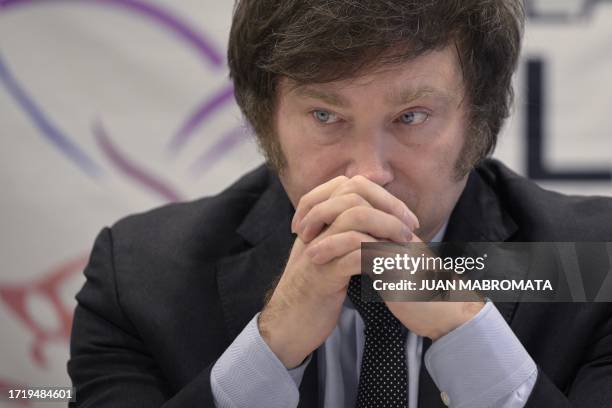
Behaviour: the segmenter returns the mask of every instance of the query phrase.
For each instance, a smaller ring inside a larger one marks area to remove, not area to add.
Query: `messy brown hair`
[[[275,170],[282,170],[285,163],[274,129],[274,114],[276,106],[276,88],[280,77],[287,77],[299,84],[329,82],[353,77],[369,69],[402,62],[431,51],[455,45],[461,67],[469,109],[468,127],[463,151],[457,167],[458,174],[465,174],[480,160],[492,152],[504,120],[508,117],[513,97],[512,77],[517,64],[524,22],[523,0],[236,0],[228,48],[228,62],[238,104],[256,135],[267,161]]]

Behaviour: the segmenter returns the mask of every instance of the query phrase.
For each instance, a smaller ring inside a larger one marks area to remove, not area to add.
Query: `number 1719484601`
[[[5,389],[1,395],[8,400],[23,400],[46,401],[52,401],[63,402],[74,401],[75,393],[73,388],[69,387],[30,387],[28,388],[13,388]]]

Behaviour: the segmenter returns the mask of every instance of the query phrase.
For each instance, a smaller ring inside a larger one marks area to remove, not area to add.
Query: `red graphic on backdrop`
[[[87,262],[87,256],[79,256],[79,257],[64,263],[43,274],[41,278],[24,284],[0,284],[0,299],[8,306],[8,310],[12,312],[31,333],[33,338],[30,355],[33,362],[44,368],[47,362],[43,352],[45,346],[52,341],[62,341],[66,342],[69,340],[73,314],[72,308],[67,307],[62,301],[60,291],[62,285],[72,277],[82,272]],[[48,300],[59,323],[56,328],[46,328],[36,321],[27,307],[28,300],[34,296],[41,296]]]

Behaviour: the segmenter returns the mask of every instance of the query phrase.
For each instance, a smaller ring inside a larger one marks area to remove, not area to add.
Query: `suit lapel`
[[[493,189],[489,186],[476,169],[470,173],[467,184],[451,215],[444,239],[447,242],[503,242],[509,240],[517,231],[517,225],[507,212],[505,211]],[[445,408],[440,396],[440,392],[425,368],[423,358],[432,341],[424,338],[419,385],[419,399],[418,407],[423,408]],[[509,325],[510,325],[517,302],[495,303],[495,305]]]
[[[216,265],[217,282],[227,328],[231,339],[236,337],[257,312],[263,308],[265,295],[273,286],[282,273],[295,238],[290,231],[290,223],[294,210],[284,190],[277,177],[270,175],[269,186],[247,215],[237,231],[251,247],[245,251],[222,259]],[[317,382],[318,378],[316,352],[313,357],[304,374],[300,389],[300,408],[315,407],[318,402]]]
[[[470,174],[464,190],[451,215],[445,236],[443,241],[466,242],[500,242],[507,241],[517,230],[517,225],[501,204],[499,199],[494,190],[490,187],[477,170],[473,170]]]
[[[503,242],[511,240],[518,230],[517,225],[502,205],[496,193],[480,174],[478,170],[474,170],[470,174],[466,187],[451,215],[444,241],[451,242]],[[509,325],[511,322],[516,302],[502,302],[495,305]]]
[[[262,309],[265,295],[282,272],[294,239],[290,230],[290,219],[293,209],[277,177],[270,176],[270,184],[245,218],[237,231],[250,247],[245,251],[220,259],[216,268],[219,291],[229,333],[232,339],[238,335],[253,316]]]

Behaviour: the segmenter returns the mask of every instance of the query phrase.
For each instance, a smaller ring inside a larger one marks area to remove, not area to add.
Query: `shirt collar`
[[[448,219],[447,219],[442,226],[438,231],[433,237],[430,242],[441,242],[443,239],[444,235],[445,235],[448,224]]]

